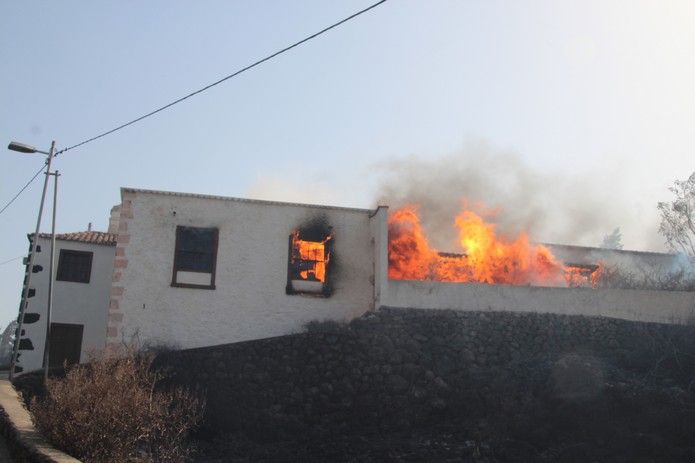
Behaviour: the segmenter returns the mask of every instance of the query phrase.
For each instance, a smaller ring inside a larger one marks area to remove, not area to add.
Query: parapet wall
[[[460,311],[496,311],[550,313],[568,315],[601,316],[633,321],[675,324],[695,324],[695,292],[610,289],[564,288],[500,285],[450,283],[426,281],[407,281],[389,280],[381,300],[381,307],[431,309],[448,309]]]

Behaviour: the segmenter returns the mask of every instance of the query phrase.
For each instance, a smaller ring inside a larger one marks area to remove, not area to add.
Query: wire
[[[19,256],[2,262],[0,262],[0,266],[4,265],[22,258],[25,256]]]
[[[388,0],[381,0],[309,36],[255,62],[204,87],[190,93],[167,104],[141,116],[107,131],[87,139],[74,145],[62,149],[56,152],[54,157],[68,151],[104,137],[156,114],[224,82],[297,47],[341,25],[369,11],[386,2]],[[27,183],[0,211],[1,215],[35,179],[43,169],[43,166]]]
[[[6,203],[0,211],[0,215],[1,214],[18,198],[21,194],[38,176],[44,169],[45,163],[41,167],[33,176],[19,191],[10,201]]]
[[[272,59],[321,35],[369,11],[386,2],[388,0],[381,0],[376,3],[353,14],[307,37],[257,61],[204,87],[192,92],[165,105],[130,121],[71,146],[57,151],[56,156],[73,149],[84,145],[120,130],[167,109],[185,100],[203,92],[261,64]]]

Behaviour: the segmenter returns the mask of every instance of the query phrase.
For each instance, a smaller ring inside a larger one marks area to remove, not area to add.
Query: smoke
[[[591,246],[598,246],[605,234],[619,226],[623,232],[627,246],[652,247],[661,239],[653,233],[658,224],[645,222],[645,217],[656,219],[655,201],[647,205],[653,212],[628,208],[616,185],[617,179],[611,171],[580,173],[572,171],[572,161],[567,159],[568,170],[561,172],[544,172],[529,166],[515,151],[495,149],[484,142],[468,144],[456,153],[438,158],[412,156],[384,161],[375,165],[381,181],[377,190],[378,202],[395,208],[408,204],[417,204],[424,227],[434,246],[441,250],[453,251],[458,249],[453,219],[462,208],[463,200],[476,211],[495,210],[495,216],[485,218],[495,223],[500,233],[513,236],[525,230],[533,241]]]
[[[257,177],[255,182],[251,185],[246,194],[247,196],[255,199],[272,200],[290,202],[313,204],[337,204],[340,199],[340,192],[329,185],[323,178],[316,175],[289,175],[284,177],[267,175]]]
[[[687,277],[685,278],[695,279],[695,258],[680,253],[674,256],[672,266],[669,270],[670,273],[677,273],[681,272]]]

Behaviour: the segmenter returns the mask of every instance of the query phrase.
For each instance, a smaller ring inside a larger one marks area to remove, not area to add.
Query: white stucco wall
[[[191,348],[282,335],[300,331],[305,323],[312,320],[349,320],[373,308],[374,294],[374,248],[370,215],[375,211],[324,207],[154,192],[123,189],[118,242],[108,330],[109,342],[161,343],[183,348]],[[304,295],[287,295],[285,289],[287,281],[288,238],[292,230],[318,216],[324,216],[334,229],[333,254],[336,265],[332,280],[334,293],[328,298]],[[219,229],[215,290],[171,287],[176,230],[176,226],[215,227]]]
[[[501,311],[551,313],[575,315],[602,316],[637,321],[682,324],[695,323],[695,292],[602,289],[596,290],[588,288],[559,288],[499,285],[446,283],[426,281],[400,281],[390,280],[388,284],[387,296],[382,299],[382,306],[427,309],[431,308],[473,311]]]
[[[375,277],[374,292],[374,303],[376,307],[382,306],[382,294],[386,294],[388,281],[388,262],[387,253],[380,251],[388,247],[388,206],[379,206],[371,218],[371,232],[373,237],[374,247],[374,273]]]
[[[82,342],[81,361],[86,361],[90,351],[103,349],[105,345],[106,333],[105,329],[115,249],[114,246],[100,245],[71,241],[56,240],[55,262],[54,275],[57,270],[61,249],[93,252],[91,275],[89,284],[54,280],[54,295],[51,322],[58,323],[80,324],[84,326]],[[19,365],[23,367],[25,373],[42,367],[46,330],[46,317],[48,290],[48,281],[50,257],[50,240],[40,237],[38,243],[42,251],[37,253],[34,264],[43,266],[43,270],[32,275],[30,286],[36,290],[35,296],[29,299],[27,313],[40,313],[40,318],[37,322],[22,325],[26,333],[23,337],[31,340],[35,350],[22,350]]]

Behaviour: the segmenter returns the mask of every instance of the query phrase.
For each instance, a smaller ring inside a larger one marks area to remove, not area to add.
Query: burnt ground
[[[590,361],[578,356],[568,362],[580,362],[579,369],[589,366],[572,379],[573,384],[560,385],[571,390],[559,391],[551,367],[531,363],[517,366],[524,371],[481,371],[477,391],[453,391],[443,409],[426,420],[418,422],[384,421],[377,427],[342,427],[339,432],[319,432],[309,435],[286,438],[242,432],[199,440],[198,462],[487,462],[695,462],[695,406],[692,390],[686,390],[662,371],[657,378],[646,378],[609,365],[596,372]]]

